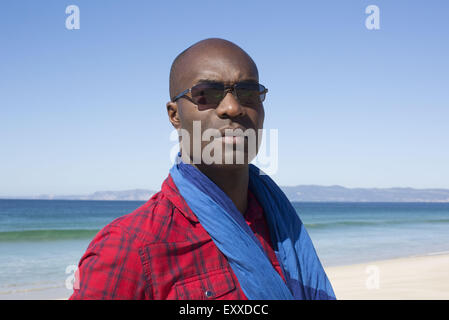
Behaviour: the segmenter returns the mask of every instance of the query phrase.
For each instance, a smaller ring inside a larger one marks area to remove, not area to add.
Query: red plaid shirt
[[[169,175],[162,185],[161,191],[152,196],[145,204],[129,214],[115,220],[101,230],[93,239],[79,263],[73,293],[70,299],[225,299],[247,299],[243,292],[235,275],[226,258],[217,247],[179,193],[171,177]],[[252,193],[248,190],[248,207],[244,216],[246,221],[261,243],[277,272],[283,277],[280,266],[273,250],[263,210]]]

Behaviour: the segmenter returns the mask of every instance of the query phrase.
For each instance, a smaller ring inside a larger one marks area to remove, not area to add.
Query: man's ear
[[[166,106],[168,115],[169,116],[169,120],[175,129],[180,129],[181,127],[181,123],[179,118],[178,107],[176,102],[170,102],[167,102]]]

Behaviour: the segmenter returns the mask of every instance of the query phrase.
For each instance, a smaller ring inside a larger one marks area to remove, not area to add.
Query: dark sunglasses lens
[[[191,88],[191,92],[192,98],[198,106],[201,109],[216,108],[219,104],[223,98],[224,90],[224,86],[219,84],[209,83],[201,83]]]
[[[236,89],[237,95],[241,104],[246,105],[252,105],[259,104],[264,101],[265,97],[265,86],[255,83],[240,83],[236,85]]]

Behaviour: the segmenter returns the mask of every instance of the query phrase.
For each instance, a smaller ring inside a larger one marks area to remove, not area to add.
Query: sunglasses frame
[[[223,85],[224,87],[224,93],[223,97],[217,105],[218,106],[220,102],[224,99],[228,92],[231,92],[238,101],[238,96],[237,96],[235,87],[239,84],[243,83],[247,83],[249,82],[241,81],[243,82],[239,82],[232,84],[234,85],[225,85],[224,83],[220,82],[215,82],[213,83],[218,83]],[[173,98],[172,97],[172,102],[176,102],[177,100],[181,98],[185,98],[194,104],[198,106],[198,104],[194,101],[192,97],[191,97],[186,94],[191,94],[191,89],[200,84],[203,82],[199,82],[190,88],[185,90],[177,95]],[[259,96],[268,93],[268,89],[264,86],[259,83],[251,82],[263,87],[264,89],[263,91],[259,92]],[[262,103],[265,99],[261,101]]]

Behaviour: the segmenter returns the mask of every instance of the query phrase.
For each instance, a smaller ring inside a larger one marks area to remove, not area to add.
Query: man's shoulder
[[[115,232],[123,232],[127,237],[135,239],[145,243],[157,241],[158,234],[165,223],[173,219],[174,206],[172,202],[166,197],[162,191],[160,191],[155,194],[145,203],[130,213],[129,213],[114,220],[103,228],[103,231],[117,230]]]
[[[175,187],[173,189],[173,182],[170,176],[164,182],[160,191],[156,193],[145,203],[131,212],[114,220],[103,228],[99,233],[112,233],[119,234],[131,240],[137,240],[134,244],[146,244],[162,242],[173,242],[180,241],[180,233],[193,225],[184,215],[185,208],[180,203],[185,203]]]

